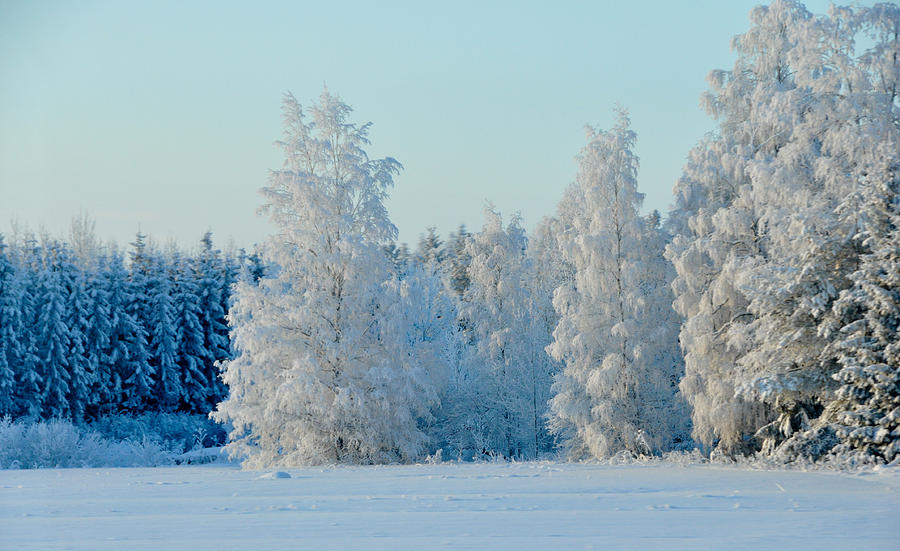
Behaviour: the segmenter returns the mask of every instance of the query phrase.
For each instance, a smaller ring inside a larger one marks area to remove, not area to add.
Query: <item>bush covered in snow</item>
[[[26,468],[118,467],[158,466],[180,462],[185,452],[221,444],[224,437],[224,429],[201,416],[157,413],[133,417],[123,415],[107,416],[90,425],[78,425],[66,420],[12,420],[9,416],[0,418],[0,469]]]
[[[150,441],[172,451],[185,452],[198,448],[223,446],[227,437],[223,426],[210,420],[207,416],[198,414],[182,414],[158,412],[149,412],[137,416],[123,415],[110,415],[101,417],[89,425],[90,429],[98,433],[104,438],[115,441]]]
[[[66,420],[55,420],[31,422],[22,420],[12,421],[8,416],[0,420],[0,468],[120,467],[153,466],[171,463],[173,454],[151,439],[115,441],[104,437],[94,431],[77,426]]]

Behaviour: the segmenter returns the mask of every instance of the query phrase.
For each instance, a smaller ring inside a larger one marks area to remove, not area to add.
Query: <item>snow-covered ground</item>
[[[153,468],[26,470],[0,471],[0,549],[126,549],[234,549],[258,551],[269,549],[637,549],[900,549],[900,468],[858,474],[752,470],[705,465],[596,465],[545,463],[442,464],[434,465],[292,469],[284,472],[252,472],[220,465]]]

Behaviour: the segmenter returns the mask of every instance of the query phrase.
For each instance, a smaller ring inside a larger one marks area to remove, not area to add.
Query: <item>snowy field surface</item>
[[[752,470],[704,465],[581,465],[549,463],[499,463],[465,464],[447,463],[438,465],[322,468],[263,472],[240,471],[237,467],[217,465],[153,468],[25,470],[0,470],[0,549],[129,549],[228,549],[243,550],[288,549],[658,549],[900,549],[900,468],[853,474]]]

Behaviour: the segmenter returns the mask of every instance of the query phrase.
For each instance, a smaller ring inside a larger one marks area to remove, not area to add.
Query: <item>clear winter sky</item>
[[[610,126],[617,101],[630,110],[641,160],[640,186],[647,196],[644,208],[665,211],[687,152],[713,124],[697,105],[710,69],[731,67],[730,38],[748,28],[748,12],[757,0],[529,2],[390,2],[56,1],[0,0],[0,232],[8,232],[13,218],[35,230],[64,234],[73,216],[84,209],[96,220],[98,236],[128,244],[138,228],[162,242],[172,238],[189,247],[209,228],[219,244],[251,245],[268,234],[269,224],[255,213],[269,169],[281,166],[280,152],[271,144],[281,135],[281,96],[290,89],[303,104],[319,95],[324,84],[354,107],[357,122],[373,121],[371,156],[391,155],[405,165],[387,206],[402,240],[414,246],[420,233],[433,224],[444,237],[462,221],[472,230],[481,226],[481,208],[489,199],[506,215],[520,211],[529,229],[554,210],[565,186],[575,178],[575,156],[584,143],[584,124]],[[806,4],[813,13],[824,13],[829,3],[818,0]]]

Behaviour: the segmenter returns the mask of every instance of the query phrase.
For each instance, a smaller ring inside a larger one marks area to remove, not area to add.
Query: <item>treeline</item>
[[[365,153],[369,125],[352,124],[350,107],[327,92],[305,109],[289,94],[285,101],[284,165],[263,189],[264,208],[277,229],[265,248],[265,260],[280,268],[255,284],[237,284],[232,312],[234,355],[223,373],[231,392],[213,415],[233,425],[231,448],[251,465],[411,461],[426,453],[530,457],[555,448],[575,458],[654,454],[695,445],[710,454],[877,463],[894,461],[900,453],[900,9],[895,4],[832,8],[827,15],[812,15],[798,1],[778,0],[751,11],[751,29],[733,40],[737,59],[732,69],[713,71],[703,103],[718,127],[690,152],[668,219],[642,214],[634,133],[624,111],[610,130],[589,129],[576,181],[567,188],[555,215],[543,221],[529,239],[516,217],[504,227],[498,212],[488,208],[484,228],[441,249],[433,232],[425,236],[417,256],[387,243],[397,235],[382,203],[400,166],[393,158],[371,159]]]
[[[445,243],[430,229],[414,253],[392,243],[396,235],[382,202],[400,164],[391,158],[370,159],[365,151],[368,127],[347,120],[352,108],[326,91],[306,110],[289,94],[285,100],[284,168],[272,172],[263,207],[277,231],[261,250],[266,263],[279,267],[254,283],[237,282],[230,317],[235,358],[225,364],[224,379],[231,392],[212,415],[233,427],[229,447],[251,466],[412,461],[427,453],[453,459],[496,457],[527,460],[561,448],[578,459],[625,452],[642,456],[690,446],[688,411],[676,388],[684,370],[677,343],[678,322],[669,285],[675,271],[662,255],[669,236],[656,213],[640,215],[642,196],[636,189],[637,160],[631,151],[635,138],[624,112],[613,131],[591,130],[576,182],[568,189],[556,217],[545,219],[530,239],[517,215],[506,222],[493,207],[486,208],[484,226],[471,236],[462,227]]]
[[[415,252],[409,253],[404,246],[387,248],[406,313],[398,332],[409,347],[407,354],[429,359],[424,379],[436,392],[424,418],[425,448],[431,452],[441,450],[446,459],[493,457],[533,459],[556,450],[559,442],[546,425],[552,383],[561,365],[545,353],[557,318],[551,302],[552,289],[560,279],[556,258],[540,260],[544,247],[539,241],[529,241],[519,216],[504,224],[500,214],[492,206],[484,209],[484,224],[478,232],[470,233],[462,225],[443,242],[431,227],[422,235]],[[430,399],[427,394],[415,397],[417,401]],[[390,300],[390,294],[380,296],[380,300]],[[401,356],[398,363],[401,367],[406,363]]]
[[[231,428],[229,448],[253,466],[411,461],[439,452],[447,458],[532,458],[557,450],[575,459],[649,455],[696,447],[711,455],[885,463],[900,455],[900,6],[833,7],[827,15],[813,15],[795,1],[779,0],[751,11],[751,29],[734,39],[735,67],[712,72],[703,103],[718,127],[690,151],[668,218],[642,213],[634,132],[624,110],[610,129],[589,128],[575,177],[556,208],[529,236],[517,216],[505,221],[489,206],[482,229],[470,234],[462,227],[444,242],[430,229],[414,252],[401,245],[383,203],[401,165],[393,158],[371,159],[366,153],[369,126],[350,121],[351,107],[326,91],[306,109],[290,94],[284,100],[283,164],[260,192],[275,232],[259,250],[259,257],[217,252],[207,235],[198,253],[160,252],[138,235],[126,259],[113,248],[87,255],[82,240],[16,239],[0,256],[0,414],[89,418],[111,411],[208,411]]]
[[[99,246],[85,216],[76,221],[70,242],[45,236],[19,235],[9,244],[0,234],[0,416],[69,419],[78,422],[116,413],[171,412],[208,413],[228,392],[219,376],[219,363],[231,357],[226,314],[229,307],[231,283],[240,278],[257,279],[263,271],[258,258],[241,252],[225,254],[214,248],[209,232],[203,237],[198,251],[188,254],[172,246],[164,250],[149,245],[146,236],[138,233],[126,255],[114,245]]]

